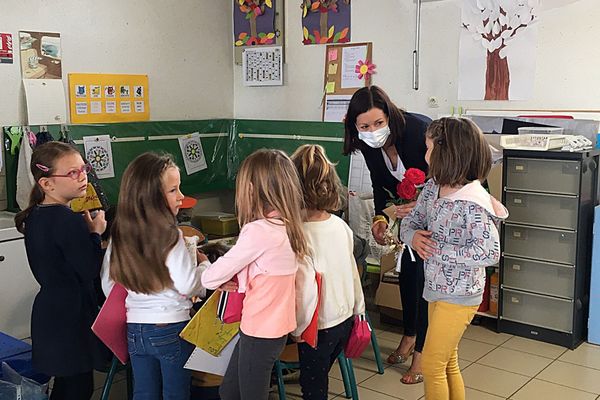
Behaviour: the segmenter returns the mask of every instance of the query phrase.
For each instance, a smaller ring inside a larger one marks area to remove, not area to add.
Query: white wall
[[[542,0],[548,4],[567,4],[543,12],[539,26],[534,98],[529,101],[508,102],[458,101],[458,59],[460,12],[461,0],[442,0],[423,2],[422,10],[420,90],[412,90],[412,52],[414,45],[415,19],[415,3],[410,0],[352,0],[352,42],[373,41],[373,56],[378,72],[373,78],[373,83],[382,86],[400,107],[434,116],[449,112],[451,107],[461,105],[466,108],[507,109],[600,109],[600,47],[597,42],[600,37],[600,3],[596,0]],[[239,118],[291,119],[298,120],[320,120],[325,56],[325,46],[304,46],[301,42],[301,11],[297,0],[286,0],[286,49],[285,86],[272,88],[247,88],[241,84],[241,68],[234,65],[234,116]],[[440,108],[429,108],[427,102],[430,95],[438,98]]]
[[[221,0],[2,0],[0,6],[0,32],[12,33],[16,50],[18,48],[18,30],[61,32],[63,61],[63,78],[66,86],[68,72],[149,74],[150,112],[152,120],[201,119],[216,117],[231,117],[233,105],[231,34],[231,1]],[[0,125],[26,123],[25,105],[21,81],[20,60],[17,51],[14,64],[0,64]]]

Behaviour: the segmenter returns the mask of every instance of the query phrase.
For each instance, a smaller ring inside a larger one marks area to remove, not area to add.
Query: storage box
[[[239,227],[237,219],[235,215],[221,212],[214,212],[210,213],[204,213],[196,215],[192,218],[192,222],[199,225],[204,234],[223,236],[235,235],[239,233]]]
[[[380,281],[375,298],[375,304],[379,306],[398,310],[402,310],[399,287],[398,284],[383,282],[382,280],[385,273],[395,268],[396,265],[394,253],[381,256],[380,269]]]

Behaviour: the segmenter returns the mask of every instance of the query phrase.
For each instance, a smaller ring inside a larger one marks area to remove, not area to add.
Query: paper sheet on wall
[[[204,153],[199,134],[199,132],[197,132],[187,135],[178,139],[184,162],[187,174],[189,175],[208,168]]]
[[[114,171],[113,157],[112,152],[111,139],[109,135],[101,135],[99,136],[88,136],[83,138],[85,153],[87,159],[94,169],[99,179],[112,178],[115,176]]]
[[[348,190],[363,195],[372,195],[372,184],[369,171],[362,153],[356,152],[351,154],[350,163],[348,185]]]
[[[325,102],[325,109],[323,119],[323,121],[328,122],[341,122],[344,120],[352,95],[326,95]]]
[[[368,47],[365,45],[361,46],[343,47],[342,52],[341,89],[352,88],[359,88],[365,86],[365,79],[358,79],[358,75],[355,71],[355,68],[359,60],[366,61]]]
[[[185,365],[184,368],[191,370],[205,372],[221,376],[224,376],[226,371],[234,349],[239,339],[239,335],[236,335],[223,349],[219,355],[215,356],[197,347],[192,353]]]
[[[58,79],[24,79],[23,83],[25,91],[27,105],[28,125],[40,125],[63,124],[67,123],[67,112],[65,95],[65,91],[62,80]]]

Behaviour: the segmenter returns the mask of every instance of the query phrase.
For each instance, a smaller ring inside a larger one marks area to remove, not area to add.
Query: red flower
[[[417,195],[417,189],[415,185],[408,179],[403,179],[397,186],[396,190],[398,195],[401,199],[408,200],[414,200]]]
[[[404,179],[409,181],[410,182],[414,185],[422,185],[425,181],[425,177],[426,179],[425,173],[419,169],[415,168],[410,168],[405,172],[404,177]]]

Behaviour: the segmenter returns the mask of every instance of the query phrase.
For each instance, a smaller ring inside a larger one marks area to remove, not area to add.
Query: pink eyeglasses
[[[88,173],[91,172],[92,168],[90,164],[84,164],[81,168],[72,170],[70,171],[66,174],[62,175],[56,174],[49,175],[49,177],[61,177],[70,178],[74,180],[76,180],[80,179],[81,175],[84,174],[87,176]]]

